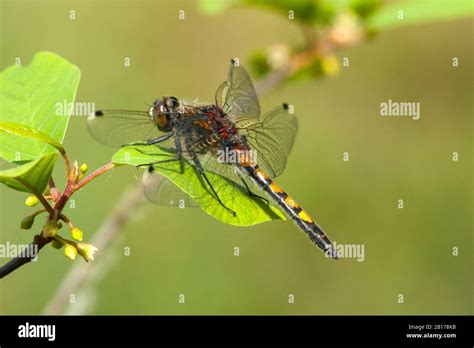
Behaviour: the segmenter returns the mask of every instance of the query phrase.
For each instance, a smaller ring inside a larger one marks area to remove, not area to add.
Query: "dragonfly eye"
[[[151,108],[150,107],[149,113],[150,117],[154,118],[160,115],[164,115],[163,116],[168,113],[168,110],[165,105],[163,100],[156,100]]]
[[[168,97],[165,97],[164,100],[165,104],[169,111],[174,110],[179,107],[180,104],[177,98],[172,96]]]

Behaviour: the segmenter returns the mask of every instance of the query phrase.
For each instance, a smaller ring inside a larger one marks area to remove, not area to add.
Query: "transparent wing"
[[[288,156],[293,146],[298,127],[297,120],[294,114],[289,112],[288,104],[284,104],[281,106],[273,109],[260,117],[261,118],[250,125],[247,119],[236,123],[239,133],[245,136],[250,146],[256,153],[256,159],[258,164],[272,177],[276,177],[283,173],[285,168]]]
[[[186,193],[179,188],[168,179],[156,172],[149,172],[144,174],[143,181],[143,188],[146,198],[152,203],[160,205],[176,206],[181,208],[198,206],[196,202]],[[210,179],[212,185],[222,202],[229,203],[235,199],[235,191],[229,190],[231,185],[239,189],[241,195],[248,195],[248,190],[237,175],[229,165],[223,164],[214,167],[209,165],[214,158],[208,154],[201,157],[201,163],[206,169],[207,173],[212,172],[231,180],[231,183],[220,180],[218,181]],[[204,187],[208,193],[205,197],[201,197],[201,204],[216,204],[215,198],[207,184],[201,176],[194,165],[195,172],[195,176],[190,177],[187,183],[186,191],[198,194],[196,190],[199,187]],[[250,178],[246,179],[247,186],[250,185]],[[189,163],[189,160],[183,160]]]
[[[165,205],[174,206],[182,208],[191,207],[196,207],[198,206],[191,197],[176,186],[167,178],[155,172],[146,172],[143,177],[143,190],[146,197],[150,202],[159,205]]]
[[[150,118],[147,112],[140,111],[118,110],[106,110],[96,112],[95,114],[88,117],[88,129],[92,137],[103,144],[116,147],[129,144],[136,142],[142,142],[147,140],[156,138],[163,133],[160,132],[155,124]]]
[[[247,187],[250,189],[254,184],[252,180],[241,173],[235,165],[235,158],[234,162],[226,163],[226,159],[225,156],[220,156],[219,150],[223,150],[220,146],[211,145],[213,144],[212,140],[215,136],[219,139],[219,134],[212,132],[205,132],[199,135],[195,131],[193,140],[189,145],[189,151],[186,147],[182,151],[182,155],[187,161],[193,165],[192,155],[197,156],[200,164],[204,170],[217,174],[233,182],[247,192]],[[228,150],[233,151],[230,147]],[[192,150],[192,154],[188,152]]]
[[[208,152],[210,153],[201,154],[197,155],[202,166],[205,170],[219,175],[233,182],[236,186],[240,187],[243,191],[248,193],[247,188],[251,190],[254,185],[252,180],[244,174],[239,171],[238,167],[231,164],[227,164],[219,162],[218,158],[214,153]]]
[[[216,102],[227,115],[234,121],[238,120],[239,118],[252,117],[254,118],[260,116],[260,108],[258,99],[251,80],[247,72],[240,66],[236,66],[235,60],[231,60],[227,81],[222,84],[218,89],[215,96]]]
[[[232,186],[238,189],[237,195],[249,195],[249,191],[253,191],[254,184],[250,177],[239,171],[238,167],[231,164],[221,163],[218,158],[212,151],[204,151],[201,153],[196,153],[200,164],[205,170],[209,178],[214,189],[217,193],[221,201],[226,204],[235,200],[236,191],[229,188]],[[144,191],[145,195],[150,202],[160,205],[176,206],[181,208],[197,206],[197,203],[188,195],[166,178],[155,172],[151,172],[144,175]],[[200,204],[216,204],[215,198],[204,179],[200,174],[192,160],[189,152],[183,151],[182,153],[184,162],[191,165],[194,169],[195,175],[188,177],[184,190],[188,192],[192,192],[192,195],[203,195],[200,190],[196,191],[197,188],[203,187],[207,190],[208,195],[199,197]],[[216,180],[211,176],[209,176],[210,172],[216,174],[229,180],[230,181]],[[159,166],[158,162],[152,166]]]

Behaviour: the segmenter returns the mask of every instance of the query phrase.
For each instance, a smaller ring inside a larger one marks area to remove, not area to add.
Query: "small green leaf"
[[[49,153],[38,159],[16,167],[0,171],[0,182],[13,189],[24,192],[36,193],[42,193],[45,189],[52,172],[54,165],[58,155],[57,153]]]
[[[241,4],[251,6],[261,7],[281,14],[289,19],[290,11],[295,21],[306,24],[315,24],[321,26],[327,26],[332,22],[336,14],[334,5],[331,1],[323,0],[316,1],[314,0],[271,0],[273,1],[265,0],[241,0]]]
[[[20,227],[21,229],[28,230],[33,226],[36,215],[31,215],[27,216],[21,220]]]
[[[214,15],[222,12],[228,8],[236,2],[235,0],[199,0],[198,3],[198,10],[202,13],[209,15]]]
[[[260,78],[269,74],[272,70],[272,68],[268,61],[267,52],[266,54],[265,50],[260,49],[253,52],[250,57],[250,68],[255,75]]]
[[[37,53],[30,65],[26,67],[18,66],[13,66],[6,69],[0,74],[0,121],[16,122],[30,127],[42,133],[46,134],[58,144],[62,142],[69,119],[69,110],[60,110],[65,105],[70,105],[74,100],[80,77],[80,72],[77,67],[54,53],[46,52]],[[23,139],[9,133],[3,132],[0,135],[0,157],[9,162],[23,162],[37,159],[45,154],[55,152],[53,148],[47,144],[39,142],[33,139]]]
[[[207,186],[200,180],[195,167],[185,161],[182,161],[183,165],[182,171],[180,161],[172,162],[155,165],[155,171],[167,178],[183,191],[187,193],[206,213],[223,222],[228,224],[240,226],[249,226],[276,219],[280,219],[285,220],[285,216],[276,208],[267,204],[259,198],[250,197],[244,189],[230,180],[211,172],[206,172],[206,175],[215,188],[222,201],[231,209],[237,213],[236,217],[233,216],[219,204]],[[118,150],[112,158],[112,162],[117,165],[129,165],[136,166],[154,162],[165,159],[170,158],[170,153],[163,150],[155,146],[127,146]]]
[[[61,144],[56,141],[47,135],[34,129],[30,127],[25,125],[12,122],[4,122],[0,121],[0,132],[4,132],[18,136],[24,137],[36,140],[48,144],[52,146],[62,153],[64,153],[64,149]]]
[[[474,6],[472,0],[429,1],[423,0],[404,0],[406,1],[394,2],[381,8],[370,17],[368,23],[369,28],[380,30],[389,29],[410,25],[414,25],[429,22],[448,20],[471,16],[474,14]]]
[[[62,248],[64,244],[59,241],[55,240],[54,239],[51,243],[52,247],[56,249],[60,249]]]
[[[360,18],[365,19],[369,18],[372,15],[378,11],[382,5],[382,1],[380,0],[373,0],[369,1],[365,0],[352,0],[352,2],[348,4],[355,14],[357,14]]]

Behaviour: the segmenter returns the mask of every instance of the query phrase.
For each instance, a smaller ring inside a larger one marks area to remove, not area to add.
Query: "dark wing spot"
[[[95,116],[103,116],[103,112],[99,110],[100,111],[96,111],[95,113]]]
[[[287,103],[283,103],[282,105],[285,110],[288,110],[289,109],[289,105]]]

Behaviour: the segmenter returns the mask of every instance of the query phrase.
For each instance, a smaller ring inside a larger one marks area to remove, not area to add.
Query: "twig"
[[[96,233],[92,242],[96,246],[97,246],[102,254],[107,248],[112,243],[131,217],[136,214],[136,210],[144,200],[141,185],[137,185],[130,190],[124,193],[121,199],[113,211]],[[81,262],[75,263],[63,280],[60,285],[54,296],[44,309],[43,314],[52,315],[62,313],[63,309],[69,298],[70,294],[74,294],[80,286],[86,282],[89,276],[90,278],[96,268],[96,262],[88,263]]]
[[[37,255],[40,249],[50,242],[49,238],[44,238],[40,233],[34,237],[34,241],[22,250],[20,255],[23,255],[12,259],[1,267],[0,268],[0,280],[6,276],[18,268],[32,261]]]
[[[67,177],[70,178],[72,174],[72,169],[71,164],[69,158],[67,154],[64,150],[59,150],[62,156],[65,163]]]
[[[54,210],[44,197],[36,188],[31,185],[26,181],[20,178],[18,178],[14,179],[24,186],[32,193],[37,197],[40,202],[48,212],[51,216],[55,215],[54,214]]]
[[[77,191],[94,179],[99,176],[110,170],[114,168],[116,166],[112,163],[109,163],[105,165],[96,170],[86,177],[80,181],[77,185],[73,186],[73,192]]]
[[[289,73],[288,69],[281,69],[270,74],[264,78],[258,83],[255,86],[255,90],[257,94],[261,96],[266,94],[268,93],[277,86],[285,80]]]
[[[67,156],[64,152],[63,157],[65,158],[68,168],[68,181],[65,189],[59,197],[59,192],[56,188],[54,181],[51,177],[48,183],[51,190],[52,196],[55,203],[52,208],[45,197],[27,182],[19,178],[15,179],[21,184],[27,188],[32,193],[36,196],[49,214],[49,218],[55,221],[59,218],[66,222],[69,222],[68,218],[61,213],[65,205],[73,193],[77,191],[97,177],[114,168],[114,164],[110,163],[105,165],[95,171],[78,183],[72,175],[70,171],[69,161]],[[47,244],[51,242],[53,239],[43,237],[41,233],[34,237],[34,241],[30,244],[22,251],[21,255],[14,258],[0,267],[0,279],[29,262],[36,257],[37,252]],[[31,257],[31,253],[26,253],[28,248],[35,251],[35,255]],[[56,194],[56,199],[53,198]]]

